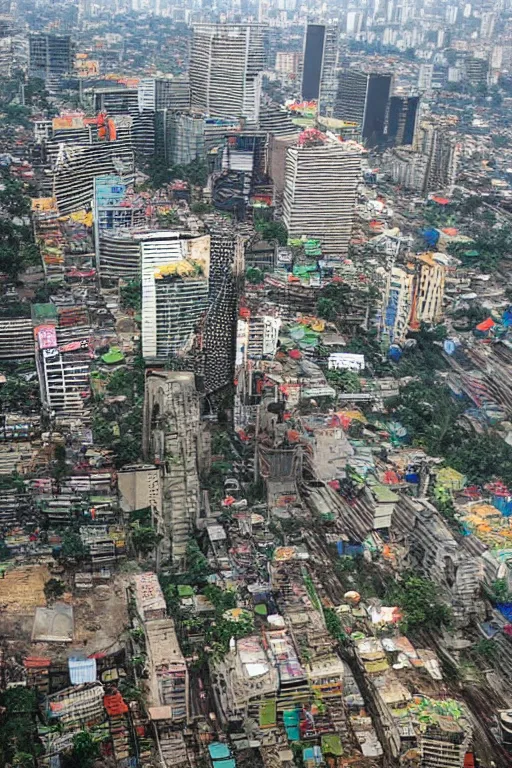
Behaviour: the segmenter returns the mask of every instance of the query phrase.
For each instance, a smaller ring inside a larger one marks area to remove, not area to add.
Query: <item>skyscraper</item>
[[[29,67],[30,75],[34,77],[38,77],[46,80],[50,75],[59,76],[72,72],[72,47],[70,35],[31,34],[29,37]]]
[[[161,231],[141,235],[142,309],[142,352],[145,359],[163,359],[186,351],[191,347],[200,322],[207,308],[210,247],[210,239],[208,235],[196,237],[183,233]]]
[[[328,110],[333,104],[336,92],[336,75],[338,32],[337,27],[318,24],[307,24],[304,45],[302,81],[302,97],[306,100],[319,100],[319,114],[328,114]]]
[[[341,142],[332,134],[327,134],[311,129],[301,133],[296,144],[287,150],[283,214],[284,222],[291,238],[309,237],[320,239],[324,254],[346,255],[351,234],[355,205],[356,190],[361,170],[361,146],[353,142]]]
[[[258,121],[261,89],[261,73],[265,67],[266,55],[265,39],[267,30],[266,24],[202,24],[194,27],[190,71],[191,99],[192,108],[201,110],[212,116],[223,117],[235,117],[244,116],[253,121]]]
[[[364,72],[353,69],[346,69],[339,74],[338,89],[334,111],[334,116],[342,120],[358,123],[361,127],[361,136],[369,146],[374,146],[383,141],[385,122],[393,76],[389,74],[383,74]]]
[[[307,24],[304,42],[302,89],[302,98],[306,100],[314,100],[318,99],[320,90],[320,83],[325,36],[326,26],[321,24]]]
[[[419,102],[419,97],[415,96],[411,97],[406,97],[392,96],[389,101],[389,111],[387,136],[389,142],[395,145],[412,145],[414,138]]]

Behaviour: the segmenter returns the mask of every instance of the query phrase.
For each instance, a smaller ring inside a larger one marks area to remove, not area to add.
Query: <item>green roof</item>
[[[379,485],[372,486],[372,491],[376,499],[380,503],[388,503],[397,502],[399,498],[397,494],[392,491],[391,489],[384,485]]]

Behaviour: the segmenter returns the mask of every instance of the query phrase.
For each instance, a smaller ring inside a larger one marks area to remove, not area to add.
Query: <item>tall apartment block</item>
[[[50,76],[61,76],[71,72],[73,68],[73,56],[71,39],[69,35],[31,34],[29,37],[29,69],[31,76],[40,78],[46,80]]]
[[[319,114],[326,115],[331,115],[336,93],[337,81],[336,76],[338,37],[338,31],[337,27],[320,24],[307,24],[304,45],[302,76],[302,97],[306,100],[319,100]]]
[[[259,105],[261,93],[261,74],[265,67],[267,26],[262,24],[202,24],[194,27],[190,68],[191,106],[214,117],[236,117],[243,116],[252,121],[257,122],[259,114]]]
[[[432,120],[423,120],[420,124],[416,133],[415,142],[415,148],[426,157],[427,165],[423,189],[424,193],[435,191],[441,189],[449,189],[455,184],[459,153],[459,146],[453,133],[446,127]]]
[[[368,146],[375,146],[383,140],[387,112],[392,82],[392,76],[388,74],[383,74],[364,72],[353,69],[345,69],[339,74],[338,88],[334,113],[334,117],[349,122],[357,122],[361,127],[361,137]]]
[[[142,309],[142,350],[145,360],[164,360],[171,356],[186,352],[192,345],[208,305],[208,289],[210,246],[209,235],[194,237],[189,234],[163,231],[141,235]]]
[[[319,239],[326,254],[343,256],[347,253],[353,223],[357,185],[361,172],[361,146],[354,142],[341,142],[333,134],[324,134],[312,129],[302,133],[295,144],[287,149],[283,209],[283,219],[291,238],[309,237]]]
[[[200,444],[201,433],[199,399],[194,374],[189,372],[150,371],[146,378],[143,433],[143,447],[145,458],[157,464],[161,473],[162,503],[162,516],[157,527],[164,537],[160,546],[162,556],[170,555],[172,562],[177,565],[184,565],[188,540],[199,511],[200,491],[199,473],[201,458]]]

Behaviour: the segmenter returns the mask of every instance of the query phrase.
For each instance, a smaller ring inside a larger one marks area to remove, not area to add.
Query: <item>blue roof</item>
[[[231,752],[226,744],[219,742],[215,742],[209,745],[209,752],[212,759],[215,760],[228,758],[231,756]]]
[[[95,682],[97,678],[96,658],[81,659],[71,658],[68,661],[70,680],[72,685],[77,685],[85,683]]]

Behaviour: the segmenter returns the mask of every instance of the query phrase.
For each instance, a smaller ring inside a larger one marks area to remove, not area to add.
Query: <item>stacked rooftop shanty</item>
[[[146,378],[143,445],[145,456],[159,465],[162,475],[162,516],[156,521],[163,538],[160,547],[163,554],[170,554],[173,563],[180,564],[184,561],[191,528],[198,514],[200,497],[199,466],[200,453],[198,444],[200,436],[200,420],[199,403],[194,374],[186,372],[151,371]]]
[[[332,134],[324,134],[312,128],[301,134],[296,144],[287,149],[283,209],[283,219],[291,238],[300,238],[304,236],[320,240],[324,254],[342,255],[347,253],[353,223],[357,185],[361,170],[361,146],[353,142],[341,142]]]
[[[191,97],[192,108],[201,110],[211,116],[226,117],[237,117],[241,115],[255,122],[258,120],[261,89],[261,74],[265,67],[265,39],[267,28],[264,24],[202,24],[194,27],[190,69]]]
[[[210,249],[210,236],[195,237],[188,234],[162,231],[141,235],[142,293],[142,351],[145,359],[163,359],[189,350],[193,343],[198,325],[208,305],[208,284]]]

